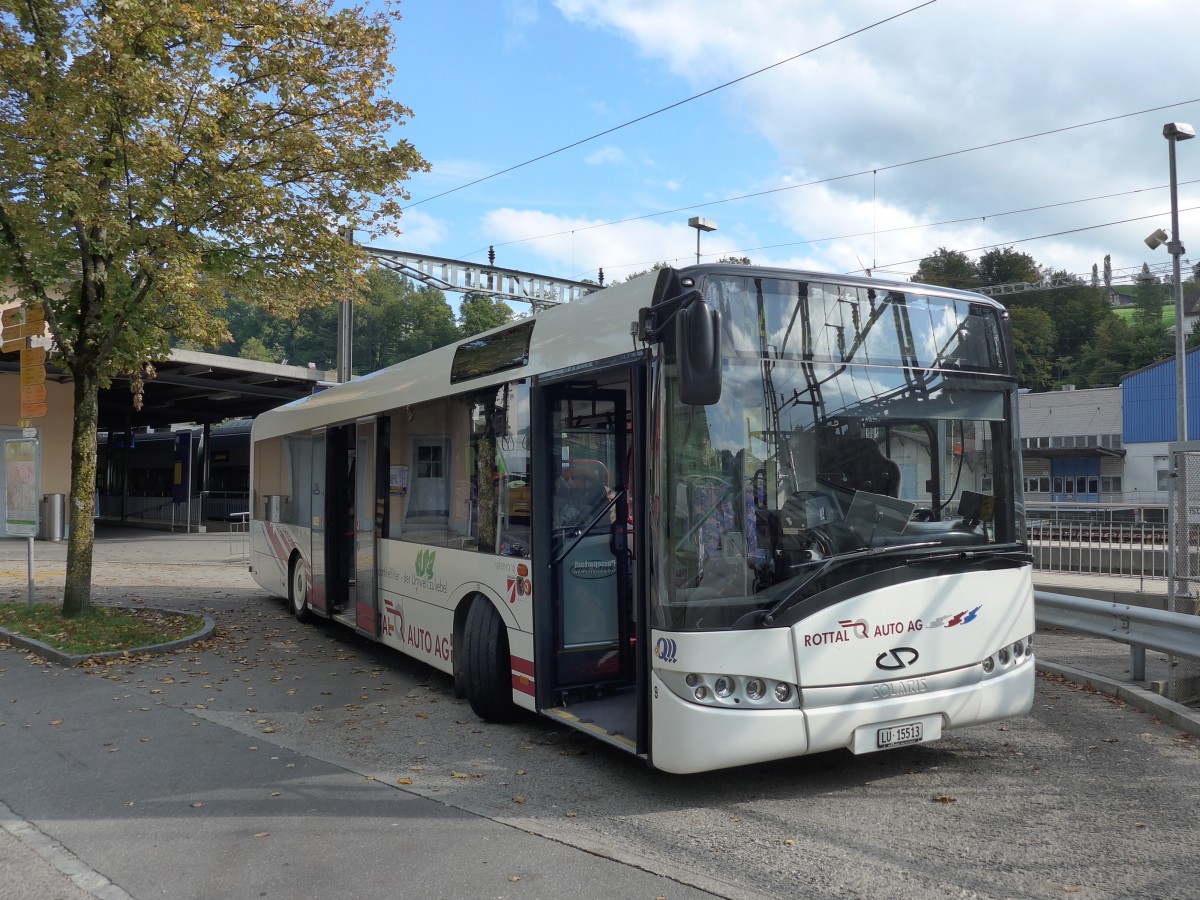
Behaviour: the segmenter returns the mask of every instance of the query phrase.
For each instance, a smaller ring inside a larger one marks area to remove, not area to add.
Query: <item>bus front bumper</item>
[[[1028,712],[1032,704],[1035,670],[1032,657],[1027,663],[1001,675],[967,685],[875,700],[872,684],[856,686],[863,699],[850,699],[845,688],[811,688],[803,691],[804,708],[776,710],[725,709],[696,704],[679,697],[654,673],[651,680],[652,738],[652,764],[659,769],[680,775],[854,747],[856,729],[940,715],[942,730],[990,722]]]

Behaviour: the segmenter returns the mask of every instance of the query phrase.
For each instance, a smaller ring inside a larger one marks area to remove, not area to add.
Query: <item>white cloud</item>
[[[537,0],[507,0],[503,5],[503,12],[507,25],[504,36],[504,46],[506,50],[527,46],[529,42],[528,32],[538,21]]]
[[[625,153],[618,147],[610,145],[598,149],[594,151],[585,158],[585,162],[592,165],[611,164],[623,163],[626,159]]]
[[[399,234],[385,235],[371,241],[371,245],[387,249],[396,249],[414,252],[423,252],[435,255],[443,255],[441,245],[447,235],[447,226],[445,222],[426,213],[420,208],[406,210],[401,217]]]
[[[1167,176],[1162,122],[1200,118],[1197,106],[1184,106],[907,165],[901,164],[1191,99],[1200,80],[1200,55],[1194,52],[1200,8],[1193,0],[1150,0],[1135,6],[1116,0],[1011,0],[1003,4],[937,3],[806,55],[687,106],[693,114],[715,115],[773,148],[776,169],[754,173],[764,187],[865,172],[854,178],[777,194],[773,199],[777,220],[800,239],[876,230],[875,236],[832,242],[810,252],[823,267],[858,268],[857,258],[896,261],[918,258],[939,246],[967,249],[1063,232],[1059,237],[1014,244],[1043,263],[1084,273],[1112,252],[1115,265],[1131,265],[1148,256],[1139,238],[1160,225],[1169,201],[1164,189],[1010,216],[1001,213],[1164,185]],[[645,57],[658,60],[694,91],[706,90],[900,12],[905,4],[852,0],[820,7],[783,0],[740,0],[735,21],[725,0],[555,0],[568,21],[622,35]],[[970,217],[974,220],[940,227],[882,234],[886,223],[918,224]],[[1180,223],[1183,235],[1198,233],[1200,214],[1191,213]],[[1181,192],[1180,207],[1200,205],[1194,188]],[[1119,227],[1090,227],[1150,215],[1159,216]],[[1158,77],[1129,77],[1140,70]]]
[[[504,208],[489,211],[481,224],[483,230],[496,236],[499,255],[507,250],[502,246],[505,241],[521,241],[519,253],[537,258],[541,271],[561,273],[568,272],[575,278],[597,278],[597,268],[604,267],[606,282],[627,277],[631,272],[650,268],[655,262],[664,261],[680,266],[695,263],[696,231],[679,221],[663,222],[644,219],[605,227],[600,220],[556,215],[538,210]],[[701,236],[702,261],[711,262],[753,238],[741,232],[723,234],[719,231]]]

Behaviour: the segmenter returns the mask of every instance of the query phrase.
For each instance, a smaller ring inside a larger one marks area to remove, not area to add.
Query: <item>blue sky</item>
[[[414,111],[403,133],[434,167],[412,178],[401,233],[372,239],[371,244],[481,262],[493,244],[498,265],[570,278],[620,278],[657,260],[694,262],[696,232],[685,224],[695,214],[714,220],[719,230],[701,238],[706,261],[733,252],[759,263],[843,272],[866,268],[907,278],[920,257],[944,246],[978,256],[981,248],[1011,245],[1045,265],[1083,274],[1110,253],[1114,271],[1171,262],[1164,248],[1150,252],[1141,240],[1157,228],[1170,229],[1166,121],[1200,122],[1200,3],[1191,0],[940,0],[908,13],[923,0],[404,0],[396,35],[394,97]],[[691,102],[523,168],[433,200],[434,195],[538,156],[902,13],[898,18]],[[1200,262],[1199,195],[1200,144],[1197,140],[1178,145],[1182,238]],[[1018,138],[1105,119],[1111,121],[1023,140]],[[758,198],[704,204],[769,190]]]

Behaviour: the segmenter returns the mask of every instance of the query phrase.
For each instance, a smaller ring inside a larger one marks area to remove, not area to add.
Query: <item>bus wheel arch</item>
[[[308,584],[301,555],[298,550],[294,550],[289,558],[288,573],[288,594],[289,608],[296,619],[302,623],[309,621],[312,617],[308,605]]]
[[[518,708],[512,699],[511,666],[507,627],[500,613],[486,596],[476,593],[459,606],[455,613],[454,658],[455,692],[462,691],[475,713],[488,722],[510,722],[518,716]]]

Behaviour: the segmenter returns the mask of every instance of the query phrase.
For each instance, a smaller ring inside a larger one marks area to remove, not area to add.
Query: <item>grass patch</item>
[[[29,605],[16,603],[0,604],[0,627],[68,653],[83,655],[114,651],[130,651],[178,639],[197,632],[203,627],[204,619],[197,615],[177,615],[157,610],[95,607],[79,617],[67,619],[62,616],[60,607],[48,604]]]

